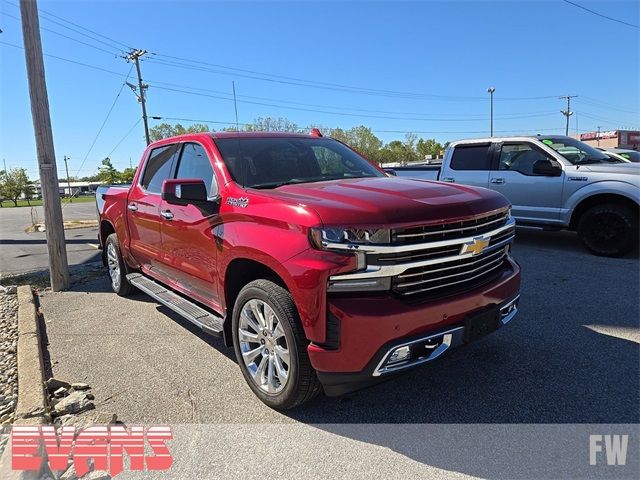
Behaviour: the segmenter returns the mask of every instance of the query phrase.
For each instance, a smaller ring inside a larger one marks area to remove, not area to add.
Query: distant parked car
[[[618,163],[623,164],[632,162],[627,158],[626,158],[619,154],[614,152],[608,151],[602,148],[596,147],[596,149],[601,151],[608,157],[610,162],[613,163]]]
[[[640,152],[634,150],[628,149],[612,148],[614,149],[605,149],[606,154],[612,153],[624,158],[631,162],[637,163],[640,162]]]

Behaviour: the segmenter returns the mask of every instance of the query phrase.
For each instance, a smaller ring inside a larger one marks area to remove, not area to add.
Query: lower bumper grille
[[[454,261],[410,269],[392,279],[392,289],[395,293],[403,295],[412,295],[422,293],[444,294],[461,288],[468,289],[481,284],[489,278],[503,265],[507,255],[508,247],[506,247],[483,254]]]

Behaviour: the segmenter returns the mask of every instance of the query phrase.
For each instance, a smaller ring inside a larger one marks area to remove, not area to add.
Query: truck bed
[[[419,179],[438,180],[441,167],[441,164],[422,164],[418,165],[413,165],[394,167],[393,169],[399,177],[405,177]]]

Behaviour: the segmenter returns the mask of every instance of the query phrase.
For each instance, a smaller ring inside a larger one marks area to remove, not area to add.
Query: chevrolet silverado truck
[[[425,165],[394,168],[394,174],[403,177],[440,180],[446,182],[485,187],[501,193],[511,202],[513,215],[519,225],[576,231],[584,246],[597,256],[622,256],[638,245],[638,236],[640,193],[640,168],[638,164],[612,162],[605,153],[573,138],[562,136],[533,136],[529,137],[496,137],[453,142],[447,149],[441,167]]]
[[[488,189],[392,177],[339,141],[314,134],[254,133],[200,133],[165,139],[148,145],[131,186],[98,188],[99,240],[113,291],[122,296],[141,290],[208,333],[222,337],[227,346],[233,346],[240,369],[252,391],[266,404],[277,409],[291,408],[313,398],[322,388],[327,395],[339,395],[381,381],[415,366],[431,362],[453,348],[472,341],[505,325],[517,314],[521,270],[510,254],[515,228],[507,199]]]

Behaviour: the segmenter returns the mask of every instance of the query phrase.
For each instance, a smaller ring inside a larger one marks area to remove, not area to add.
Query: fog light
[[[403,346],[394,350],[391,354],[388,359],[387,364],[396,363],[410,359],[411,351],[409,346]]]

